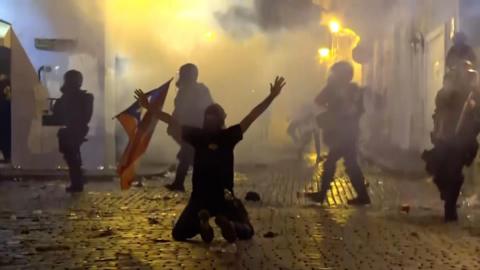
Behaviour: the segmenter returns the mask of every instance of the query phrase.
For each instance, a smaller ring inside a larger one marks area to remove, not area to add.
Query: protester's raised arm
[[[151,113],[152,113],[161,121],[167,124],[168,126],[167,132],[178,142],[181,141],[182,134],[180,124],[169,114],[158,109],[153,107],[151,103],[148,101],[148,97],[145,94],[140,88],[135,91],[135,99],[139,102],[140,106],[146,109]]]
[[[135,92],[135,99],[139,102],[140,106],[148,110],[149,112],[154,114],[159,120],[168,124],[172,124],[173,120],[171,115],[162,111],[158,110],[158,108],[156,108],[152,107],[152,105],[148,100],[148,98],[146,94],[140,89],[136,89]]]
[[[284,78],[277,76],[273,84],[270,84],[270,95],[266,98],[259,104],[240,122],[240,126],[243,132],[245,132],[256,119],[269,107],[272,102],[280,93],[282,89],[286,83]]]

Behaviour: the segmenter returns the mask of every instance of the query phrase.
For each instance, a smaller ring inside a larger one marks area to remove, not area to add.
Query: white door
[[[443,25],[427,35],[425,41],[425,58],[426,56],[425,65],[425,81],[424,104],[424,116],[425,128],[423,132],[424,138],[424,146],[427,147],[431,145],[430,138],[430,133],[433,129],[433,121],[432,117],[435,106],[435,98],[438,91],[442,88],[445,62],[445,29]]]

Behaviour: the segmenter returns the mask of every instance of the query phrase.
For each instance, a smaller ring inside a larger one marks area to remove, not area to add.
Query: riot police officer
[[[2,162],[10,163],[11,155],[11,94],[10,81],[8,77],[4,74],[0,74],[0,150],[4,158]]]
[[[174,101],[175,107],[171,116],[182,125],[187,125],[195,127],[202,127],[204,112],[207,107],[213,103],[213,102],[210,92],[207,86],[198,82],[198,68],[193,64],[189,63],[180,67],[178,80],[176,84],[178,91]],[[166,186],[169,190],[176,191],[184,191],[184,182],[189,169],[192,165],[194,160],[194,149],[187,143],[181,141],[177,141],[180,145],[180,149],[177,155],[178,163],[175,179],[171,184],[167,184]]]
[[[455,66],[445,75],[443,88],[437,93],[435,111],[433,116],[434,128],[431,137],[434,148],[424,152],[422,157],[425,161],[427,172],[433,176],[433,180],[439,190],[441,198],[444,202],[444,212],[445,222],[458,221],[457,208],[457,201],[464,181],[463,170],[464,166],[470,166],[476,157],[478,146],[477,139],[480,129],[480,95],[478,87],[478,74],[470,61],[464,61]]]
[[[363,90],[359,86],[352,82],[354,73],[352,65],[347,62],[341,61],[332,66],[327,85],[317,97],[315,101],[320,106],[325,107],[326,111],[317,118],[317,120],[323,130],[323,136],[325,142],[330,149],[324,164],[324,170],[321,177],[321,186],[319,192],[307,195],[313,200],[322,203],[325,201],[327,192],[330,188],[330,184],[334,179],[337,161],[343,158],[346,171],[358,197],[349,201],[349,205],[363,205],[370,204],[370,199],[364,182],[364,176],[357,160],[358,145],[359,131],[360,133],[359,122],[364,111],[363,100]]]
[[[82,161],[80,149],[81,145],[85,142],[89,129],[88,125],[91,119],[93,111],[93,103],[94,99],[93,95],[82,89],[83,77],[79,71],[75,70],[70,70],[64,74],[64,83],[61,88],[62,96],[55,104],[53,110],[54,115],[65,126],[58,131],[59,150],[63,155],[66,162],[69,168],[69,173],[71,185],[65,189],[68,192],[83,192],[84,178],[82,168]]]

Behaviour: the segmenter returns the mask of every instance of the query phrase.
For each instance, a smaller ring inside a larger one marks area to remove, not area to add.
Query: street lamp
[[[329,22],[329,28],[331,33],[339,33],[341,29],[341,24],[336,20],[334,19]]]
[[[318,52],[320,59],[324,60],[325,59],[329,57],[330,55],[330,49],[328,48],[320,48],[318,51]]]
[[[341,25],[339,21],[337,19],[333,18],[328,22],[329,29],[331,33],[331,51],[329,54],[333,57],[331,58],[336,58],[337,54],[338,45],[338,41],[337,37],[342,29],[341,30]]]

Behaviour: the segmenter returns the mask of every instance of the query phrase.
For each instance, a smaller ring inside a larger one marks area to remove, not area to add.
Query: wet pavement
[[[413,179],[389,176],[374,168],[367,168],[366,173],[373,204],[369,207],[355,208],[347,207],[345,202],[355,195],[343,172],[338,173],[326,206],[315,205],[303,197],[303,192],[317,190],[321,167],[316,169],[297,162],[284,162],[273,165],[239,166],[236,176],[236,194],[242,198],[249,191],[257,191],[261,197],[261,202],[245,202],[257,234],[251,241],[238,242],[235,246],[225,245],[217,229],[215,241],[210,245],[203,244],[198,237],[187,243],[173,242],[170,233],[174,222],[186,201],[187,195],[169,192],[162,186],[171,179],[155,177],[143,181],[144,185],[125,192],[120,191],[118,182],[104,181],[88,183],[85,193],[73,196],[64,193],[65,181],[53,179],[46,181],[23,179],[16,181],[0,181],[0,269],[476,269],[480,269],[480,211],[473,193],[464,194],[460,205],[461,221],[457,224],[442,224],[441,209],[434,186],[425,179]]]

